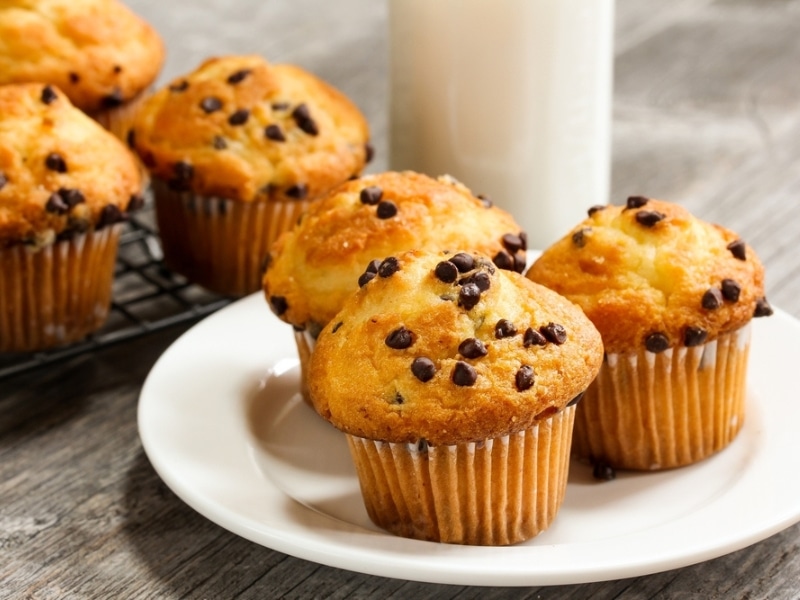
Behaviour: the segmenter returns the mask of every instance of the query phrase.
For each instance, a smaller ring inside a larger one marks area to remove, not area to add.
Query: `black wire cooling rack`
[[[149,206],[135,214],[126,224],[120,239],[109,318],[101,329],[81,342],[47,351],[31,353],[0,353],[0,380],[124,341],[129,340],[179,324],[198,320],[230,303],[231,299],[216,295],[170,271],[163,265],[161,249],[153,221],[154,216]]]

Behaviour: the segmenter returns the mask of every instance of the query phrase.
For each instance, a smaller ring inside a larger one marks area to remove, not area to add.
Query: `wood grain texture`
[[[637,578],[580,585],[518,588],[435,585],[364,575],[311,563],[247,542],[205,519],[177,498],[156,475],[142,451],[136,428],[136,405],[141,385],[156,359],[185,328],[178,327],[43,370],[0,381],[0,598],[264,598],[569,599],[712,598],[787,599],[800,597],[800,524],[737,552],[695,566]],[[770,300],[800,318],[800,117],[800,0],[617,0],[612,200],[617,202],[634,193],[682,202],[699,215],[739,231],[765,260]],[[276,62],[294,62],[319,74],[353,98],[369,118],[378,153],[370,171],[386,169],[386,4],[375,0],[190,1],[128,0],[129,5],[155,25],[165,37],[170,54],[159,85],[192,68],[208,55],[257,52]]]

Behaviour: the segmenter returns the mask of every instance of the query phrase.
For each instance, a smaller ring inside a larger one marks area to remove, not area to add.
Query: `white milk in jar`
[[[431,175],[449,174],[510,212],[528,234],[530,247],[543,248],[564,235],[585,216],[588,206],[608,203],[612,77],[613,0],[390,0],[390,167],[395,170],[411,169]]]

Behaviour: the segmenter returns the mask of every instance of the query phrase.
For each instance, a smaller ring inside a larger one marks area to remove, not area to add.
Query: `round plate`
[[[482,547],[451,545],[397,538],[377,528],[368,520],[344,438],[302,401],[298,393],[298,365],[292,329],[273,316],[260,293],[230,305],[195,326],[175,342],[155,364],[142,390],[138,414],[139,430],[144,449],[158,474],[179,497],[213,522],[251,541],[298,557],[335,567],[395,578],[466,585],[552,585],[626,578],[689,565],[745,547],[800,521],[800,454],[796,450],[798,418],[794,372],[800,351],[800,322],[778,309],[772,318],[754,320],[746,424],[732,445],[709,459],[685,468],[655,473],[621,473],[609,483],[594,480],[587,466],[573,462],[564,504],[551,528],[532,540],[510,547]]]

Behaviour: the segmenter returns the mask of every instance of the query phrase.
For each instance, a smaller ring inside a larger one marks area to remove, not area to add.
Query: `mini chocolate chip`
[[[514,336],[517,334],[517,330],[514,324],[510,321],[506,319],[500,319],[496,324],[494,329],[496,338],[501,339]]]
[[[739,299],[741,291],[741,287],[734,279],[723,279],[721,283],[721,289],[723,297],[730,302],[737,302]]]
[[[185,161],[179,161],[174,164],[173,171],[177,180],[182,181],[189,181],[193,178],[194,174],[194,169],[193,165]]]
[[[383,260],[378,268],[377,274],[383,278],[387,278],[391,276],[400,270],[400,267],[398,259],[394,257],[388,257]]]
[[[2,172],[0,170],[0,189],[2,189],[8,182],[6,175]]]
[[[230,84],[234,85],[239,83],[245,79],[252,71],[249,69],[242,69],[235,72],[228,76],[227,81]]]
[[[305,103],[301,103],[293,110],[291,114],[297,125],[301,130],[310,135],[315,136],[319,134],[318,126],[311,116],[308,107]]]
[[[594,214],[607,208],[605,205],[594,205],[589,208],[587,212],[589,217],[592,217]]]
[[[74,84],[79,82],[81,78],[79,74],[74,72],[70,72],[68,75],[70,82]]]
[[[228,123],[233,126],[237,126],[245,124],[248,120],[251,112],[247,109],[239,109],[230,115],[228,119]]]
[[[51,152],[53,153],[48,154],[45,160],[45,165],[47,169],[61,173],[67,173],[67,166],[65,161],[61,155],[55,152]]]
[[[189,88],[189,82],[186,80],[182,80],[180,81],[169,85],[169,90],[173,92],[182,92]]]
[[[214,148],[218,150],[222,150],[227,149],[228,145],[224,137],[217,135],[215,135],[212,143]]]
[[[58,193],[52,193],[45,204],[45,210],[53,214],[62,215],[68,213],[69,207],[63,199]]]
[[[451,261],[442,261],[437,264],[434,271],[436,278],[445,283],[451,284],[455,282],[458,276],[458,268]]]
[[[684,331],[684,344],[686,347],[690,347],[702,345],[706,340],[708,335],[707,331],[700,328],[692,327],[687,327]]]
[[[286,141],[286,137],[280,127],[276,124],[271,124],[266,126],[264,131],[265,137],[273,141],[283,142]]]
[[[501,240],[503,245],[512,255],[522,249],[524,244],[522,240],[518,235],[509,233],[504,235],[503,235]]]
[[[641,196],[629,196],[626,201],[626,209],[633,209],[640,208],[648,203],[649,198]]]
[[[467,253],[459,252],[447,260],[455,265],[460,273],[464,273],[473,269],[475,265],[475,261],[473,256]]]
[[[276,315],[280,316],[284,314],[289,308],[287,300],[284,296],[273,295],[269,297],[269,303]]]
[[[85,198],[82,192],[76,189],[60,188],[58,191],[58,195],[63,199],[65,203],[70,209],[79,204],[85,202]]]
[[[501,269],[506,270],[514,270],[516,264],[513,256],[506,252],[501,250],[494,256],[493,261],[496,266]]]
[[[396,204],[391,201],[381,201],[377,206],[376,215],[381,219],[388,219],[393,217],[397,214],[398,210]]]
[[[116,75],[117,74],[121,73],[123,69],[121,65],[114,65],[113,67],[113,71]]]
[[[341,327],[343,325],[343,321],[339,321],[332,327],[331,332],[333,334],[337,332]]]
[[[125,220],[126,216],[115,204],[108,204],[100,211],[100,217],[97,228],[100,229],[106,226],[112,225]]]
[[[141,209],[144,207],[145,201],[143,196],[136,194],[130,196],[128,204],[126,210],[130,212],[136,211]]]
[[[756,300],[756,306],[754,310],[753,316],[757,318],[771,316],[774,312],[771,306],[765,297],[762,297]]]
[[[400,350],[409,348],[413,343],[413,334],[404,327],[401,326],[390,333],[385,339],[385,344],[392,349]]]
[[[593,470],[592,474],[595,479],[603,481],[613,481],[616,477],[616,472],[611,466],[606,463],[601,461],[596,461],[593,466]]]
[[[585,227],[580,229],[572,234],[572,241],[577,247],[581,248],[585,247],[587,239],[585,238],[591,233],[592,229],[589,227]]]
[[[481,194],[480,193],[477,197],[482,203],[485,208],[491,208],[494,204],[492,200],[488,196]]]
[[[635,218],[638,223],[647,227],[653,227],[659,222],[666,218],[666,215],[657,211],[641,210],[636,213]]]
[[[373,260],[369,262],[366,268],[366,272],[369,272],[377,274],[382,261],[378,259],[373,259]]]
[[[359,196],[361,203],[368,205],[377,205],[381,200],[383,193],[382,189],[377,186],[369,186],[362,189]]]
[[[271,108],[275,111],[283,111],[287,110],[290,106],[291,105],[287,102],[274,102],[271,104]]]
[[[291,186],[285,190],[285,195],[291,198],[298,199],[303,199],[307,197],[308,193],[308,188],[306,184],[302,183],[298,183],[292,186]]]
[[[54,89],[49,85],[45,85],[42,90],[41,96],[41,100],[44,104],[48,105],[58,99],[58,96]]]
[[[558,345],[565,343],[567,339],[567,332],[564,326],[556,323],[551,322],[540,328],[540,332],[548,341]]]
[[[515,375],[515,384],[518,391],[524,391],[530,389],[534,384],[535,380],[535,376],[533,367],[529,365],[522,365],[517,371]]]
[[[533,345],[540,346],[545,346],[547,342],[547,338],[540,332],[529,327],[523,334],[523,346],[527,348]]]
[[[463,278],[459,281],[459,285],[465,285],[469,283],[474,283],[480,290],[482,292],[488,291],[491,286],[491,278],[489,274],[485,272],[478,272]]]
[[[646,336],[645,341],[645,348],[652,353],[659,353],[668,349],[670,345],[668,337],[664,334],[659,332],[655,332]]]
[[[368,142],[364,144],[365,152],[365,163],[369,163],[373,160],[375,153],[374,146]]]
[[[461,287],[458,298],[458,305],[463,307],[467,310],[471,310],[480,300],[481,292],[477,285],[473,283],[469,283]]]
[[[466,387],[474,385],[477,379],[477,371],[470,365],[462,361],[458,361],[454,366],[451,377],[453,383],[459,386]]]
[[[110,93],[101,98],[101,103],[104,108],[114,108],[120,106],[124,101],[124,97],[122,92],[119,87],[115,87]]]
[[[393,402],[395,404],[402,404],[404,403],[404,399],[401,393],[400,392],[396,392]]]
[[[468,338],[461,342],[458,348],[459,353],[466,358],[471,359],[476,359],[485,356],[488,352],[486,346],[479,340],[475,338]]]
[[[736,258],[745,262],[746,258],[746,245],[744,241],[740,239],[738,239],[725,246],[732,254]]]
[[[723,294],[718,288],[709,288],[704,294],[701,301],[702,307],[707,310],[715,310],[721,307],[723,303]]]
[[[426,382],[430,380],[434,377],[436,370],[433,361],[425,357],[419,357],[414,359],[411,365],[411,370],[414,376],[419,380],[423,382]]]
[[[585,392],[581,392],[568,402],[566,406],[568,407],[576,405],[582,400],[585,394]]]
[[[209,114],[217,111],[222,108],[222,101],[218,98],[213,96],[202,99],[199,106],[205,113]]]
[[[358,282],[359,287],[363,287],[365,285],[374,278],[376,277],[377,273],[367,271],[359,277]]]

